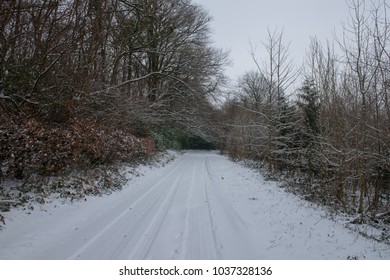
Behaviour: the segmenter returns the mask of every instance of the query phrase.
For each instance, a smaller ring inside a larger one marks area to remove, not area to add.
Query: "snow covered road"
[[[37,208],[29,214],[24,211],[15,209],[5,215],[7,222],[6,228],[0,232],[0,259],[346,259],[350,257],[373,259],[390,259],[390,250],[389,246],[366,239],[346,229],[340,224],[327,219],[324,212],[277,187],[277,183],[264,180],[261,175],[214,152],[190,151],[179,156],[176,160],[161,168],[152,168],[144,167],[140,169],[144,176],[136,177],[127,184],[124,189],[108,196],[87,198],[89,200],[70,204],[62,204],[57,201]]]

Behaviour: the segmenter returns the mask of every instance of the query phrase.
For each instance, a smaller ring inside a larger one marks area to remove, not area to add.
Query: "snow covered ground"
[[[7,226],[0,232],[0,259],[345,259],[349,258],[370,259],[390,259],[390,246],[367,239],[345,228],[341,221],[337,222],[327,219],[325,212],[300,199],[278,187],[278,183],[264,180],[261,175],[214,152],[188,151],[175,160],[160,168],[140,167],[138,171],[145,176],[135,177],[120,191],[101,197],[90,197],[85,201],[66,203],[56,200],[51,203],[36,206],[34,211],[29,214],[25,210],[15,209],[4,214]]]

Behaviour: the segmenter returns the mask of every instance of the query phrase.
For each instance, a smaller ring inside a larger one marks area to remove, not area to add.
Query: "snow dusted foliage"
[[[312,40],[306,63],[302,69],[304,82],[294,98],[289,98],[288,87],[283,85],[289,71],[283,71],[291,66],[286,56],[286,48],[283,44],[282,34],[270,33],[269,39],[264,45],[269,56],[259,60],[253,53],[255,64],[257,68],[255,73],[248,73],[243,76],[233,96],[222,108],[224,123],[223,134],[220,138],[223,148],[233,157],[254,159],[263,164],[276,178],[279,173],[290,177],[294,191],[301,189],[300,193],[319,203],[332,204],[335,209],[360,215],[354,222],[359,223],[389,223],[387,218],[390,211],[390,136],[388,126],[390,120],[389,83],[390,78],[389,53],[385,46],[389,46],[390,30],[386,16],[389,12],[389,7],[386,1],[375,1],[368,3],[362,1],[352,0],[347,2],[351,10],[351,16],[344,28],[344,38],[339,38],[324,46],[316,39]],[[383,239],[389,240],[389,235],[385,234]]]
[[[2,125],[0,130],[2,177],[15,177],[19,179],[27,178],[35,173],[42,175],[51,175],[66,170],[71,170],[75,168],[85,168],[97,164],[110,163],[116,160],[132,160],[137,157],[151,155],[155,149],[153,140],[149,138],[138,138],[131,134],[131,131],[124,129],[113,129],[104,125],[99,125],[94,119],[74,119],[67,127],[51,125],[31,119],[25,123],[8,126]]]
[[[224,77],[222,69],[226,62],[227,53],[213,47],[211,43],[209,24],[211,18],[202,7],[190,1],[174,0],[76,1],[59,0],[37,1],[22,0],[20,1],[3,1],[0,12],[2,19],[0,23],[1,37],[0,76],[0,112],[16,122],[22,117],[33,117],[52,123],[63,124],[75,117],[93,118],[99,122],[108,122],[110,126],[128,126],[135,132],[148,133],[148,125],[161,124],[183,123],[194,132],[202,120],[202,106],[218,89]]]
[[[68,172],[50,176],[42,176],[37,174],[33,174],[29,176],[28,180],[18,180],[14,178],[3,179],[1,183],[0,196],[0,212],[6,213],[10,211],[14,208],[22,209],[29,212],[55,200],[62,203],[81,201],[94,196],[100,196],[107,195],[122,189],[125,184],[130,180],[141,175],[137,168],[140,166],[161,167],[166,165],[176,157],[177,153],[171,151],[169,152],[157,152],[147,158],[143,157],[131,162],[133,163],[118,161],[110,164],[98,165],[82,170],[69,170]],[[5,220],[0,220],[0,222],[5,222]]]
[[[212,126],[207,119],[212,111],[209,99],[218,89],[224,77],[222,70],[226,62],[226,53],[213,47],[210,40],[209,22],[211,18],[202,7],[189,1],[175,0],[76,1],[58,0],[38,1],[23,0],[19,1],[3,1],[0,7],[1,52],[0,59],[0,153],[1,177],[12,176],[19,178],[25,177],[32,173],[48,174],[98,163],[109,163],[115,160],[131,160],[136,157],[151,154],[155,148],[155,141],[150,137],[155,129],[178,127],[188,134],[211,138]]]

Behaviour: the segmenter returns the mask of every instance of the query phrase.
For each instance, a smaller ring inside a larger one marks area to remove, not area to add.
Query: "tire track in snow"
[[[128,253],[127,250],[130,250],[127,248],[134,248],[134,246],[131,246],[132,242],[136,237],[137,232],[148,217],[149,215],[153,215],[154,205],[158,205],[160,200],[163,200],[167,191],[163,190],[157,194],[151,193],[143,202],[144,206],[145,204],[152,205],[149,207],[139,207],[131,208],[131,216],[126,221],[123,228],[120,231],[124,236],[120,242],[116,244],[115,248],[112,248],[112,245],[107,249],[112,251],[108,259],[123,259],[123,255],[127,257]]]
[[[181,171],[172,184],[164,200],[159,208],[156,213],[156,214],[149,223],[144,234],[143,239],[139,241],[137,245],[132,252],[129,257],[129,259],[146,259],[150,250],[154,243],[159,233],[160,229],[171,206],[179,185],[179,183],[185,171],[185,167],[181,166]],[[169,175],[172,176],[172,173]]]
[[[80,257],[86,250],[99,240],[103,235],[107,233],[109,234],[111,229],[123,219],[127,214],[131,213],[131,209],[135,208],[136,206],[146,198],[165,181],[178,169],[182,167],[181,163],[185,157],[183,155],[180,160],[176,162],[176,166],[157,183],[154,185],[147,191],[137,199],[120,214],[113,219],[112,221],[99,231],[92,237],[82,246],[75,252],[70,256],[66,259],[76,259]]]
[[[217,259],[221,258],[221,255],[217,245],[218,244],[214,228],[214,223],[210,211],[210,206],[208,203],[208,198],[207,191],[208,185],[206,180],[207,176],[203,155],[196,155],[196,161],[194,161],[191,176],[191,183],[186,205],[186,218],[181,255],[181,259]]]
[[[217,185],[218,185],[215,181],[216,175],[214,174],[218,174],[210,167],[209,161],[206,157],[205,159],[205,163],[208,179],[211,183],[210,185],[216,186],[212,189],[209,191],[213,190],[212,195],[213,196],[214,196],[216,201],[220,202],[219,205],[223,209],[223,213],[227,213],[234,219],[230,219],[231,223],[237,227],[235,228],[243,228],[247,227],[247,223],[244,220],[235,210],[230,204],[226,203],[226,198],[221,195],[221,193],[218,189]]]
[[[206,188],[209,213],[213,226],[213,232],[217,246],[219,255],[218,259],[242,258],[251,259],[256,259],[259,251],[255,242],[256,237],[250,234],[248,229],[248,225],[227,200],[221,192],[219,184],[216,180],[219,176],[215,171],[211,169],[209,162],[208,155],[205,155],[205,181],[209,188]]]
[[[223,248],[217,237],[217,230],[216,225],[212,211],[212,209],[210,203],[210,199],[209,192],[208,188],[211,186],[210,182],[212,182],[211,177],[211,176],[206,156],[203,156],[203,161],[204,183],[204,188],[206,200],[207,210],[208,216],[211,224],[211,228],[213,237],[213,241],[217,259],[222,259],[222,254],[221,249]]]
[[[195,164],[192,170],[190,188],[188,198],[187,196],[186,208],[185,225],[184,229],[182,246],[181,259],[186,259],[186,253],[188,249],[189,246],[188,239],[189,241],[190,225],[191,205],[194,193],[195,181],[195,179],[196,173],[197,169]]]

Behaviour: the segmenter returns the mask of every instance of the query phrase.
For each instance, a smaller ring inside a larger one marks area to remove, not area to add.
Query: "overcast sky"
[[[213,32],[213,39],[217,47],[230,50],[230,57],[234,64],[231,68],[227,69],[227,73],[230,77],[234,78],[241,75],[247,71],[255,68],[250,55],[250,42],[257,45],[261,49],[261,43],[267,40],[267,28],[274,30],[277,26],[280,30],[283,28],[286,43],[291,43],[290,49],[291,55],[296,64],[302,64],[306,52],[310,44],[310,37],[315,36],[324,41],[328,38],[332,38],[334,31],[340,33],[342,29],[342,23],[347,21],[349,14],[349,8],[344,0],[231,0],[192,0],[202,5],[214,19],[211,24],[211,28]],[[263,55],[259,48],[258,55]]]

